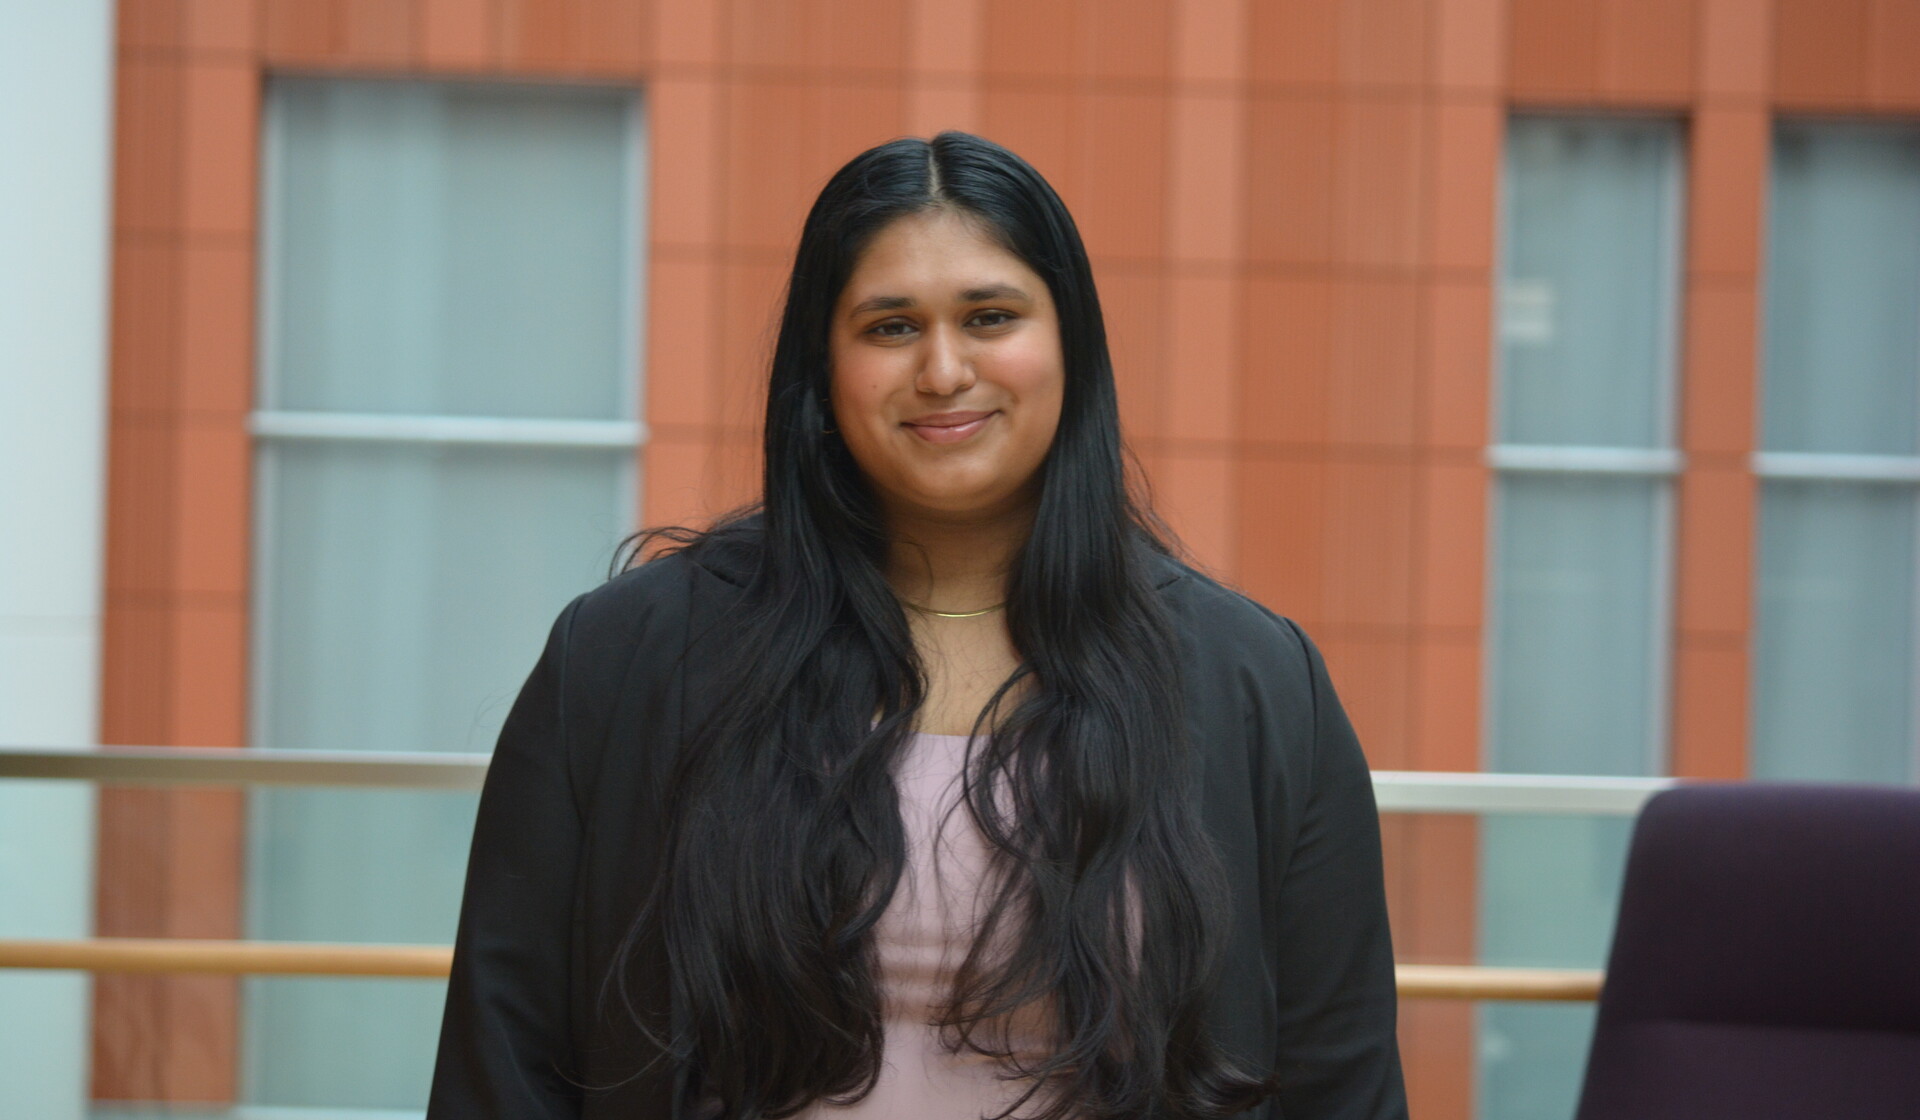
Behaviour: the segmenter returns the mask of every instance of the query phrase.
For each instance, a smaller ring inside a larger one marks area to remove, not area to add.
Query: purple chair
[[[1920,1117],[1920,790],[1853,786],[1729,784],[1684,787],[1660,793],[1646,804],[1636,824],[1577,1120],[1913,1120]]]

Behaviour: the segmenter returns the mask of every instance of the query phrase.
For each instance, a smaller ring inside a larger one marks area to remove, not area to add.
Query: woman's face
[[[889,514],[925,517],[991,517],[1024,511],[1035,497],[1031,485],[1052,443],[1060,419],[1065,377],[1057,314],[1046,281],[980,230],[974,219],[937,209],[898,219],[875,234],[838,299],[830,331],[831,403],[837,428]]]

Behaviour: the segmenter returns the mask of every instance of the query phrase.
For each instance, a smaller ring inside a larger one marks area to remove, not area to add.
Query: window
[[[1668,594],[1672,478],[1681,465],[1674,443],[1681,141],[1678,122],[1656,119],[1520,116],[1509,122],[1505,162],[1497,328],[1495,484],[1488,631],[1487,769],[1500,771],[1619,775],[1658,774],[1665,766]],[[1631,822],[1616,819],[1490,817],[1482,831],[1481,958],[1489,964],[1596,967],[1603,961]],[[1483,1009],[1480,1065],[1481,1115],[1502,1120],[1572,1113],[1591,1025],[1592,1009],[1490,1005]]]
[[[638,369],[640,122],[631,92],[597,88],[289,78],[273,81],[267,100],[256,502],[254,744],[317,750],[486,751],[565,601],[600,580],[635,511]],[[254,937],[444,943],[452,939],[475,799],[438,793],[303,790],[255,795],[247,915]],[[247,983],[244,1053],[248,1099],[277,1106],[417,1108],[425,1096],[445,986],[411,981],[336,983],[264,978]]]
[[[1920,127],[1865,123],[1792,121],[1777,125],[1773,153],[1762,392],[1762,449],[1754,465],[1762,480],[1752,698],[1752,770],[1756,777],[1844,781],[1910,782],[1920,777],[1915,679],[1917,497],[1920,485]]]

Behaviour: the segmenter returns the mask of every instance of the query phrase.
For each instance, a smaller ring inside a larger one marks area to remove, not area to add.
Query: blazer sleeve
[[[1304,651],[1310,692],[1311,750],[1306,797],[1279,889],[1280,955],[1277,964],[1280,1101],[1286,1120],[1400,1120],[1408,1114],[1397,1045],[1395,972],[1386,905],[1379,824],[1368,765],[1315,645],[1295,624],[1285,623]]]
[[[566,1075],[571,1067],[568,1008],[570,927],[576,866],[582,842],[582,816],[571,787],[566,709],[569,640],[581,599],[576,599],[557,617],[544,650],[513,704],[499,737],[483,786],[470,853],[447,997],[427,1112],[429,1120],[557,1120],[581,1115],[581,1094]]]

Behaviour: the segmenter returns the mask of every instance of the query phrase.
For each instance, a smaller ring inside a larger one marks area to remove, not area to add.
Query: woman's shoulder
[[[693,668],[687,655],[701,633],[712,628],[738,598],[751,571],[732,550],[722,540],[703,537],[632,566],[575,598],[557,618],[548,653],[554,659],[573,740],[605,746],[619,719],[637,718],[649,726],[665,726],[664,717],[685,673]],[[581,760],[598,756],[598,747],[582,752]]]
[[[577,598],[573,625],[599,631],[627,631],[666,620],[683,619],[703,601],[728,599],[739,594],[750,580],[757,560],[760,538],[757,524],[733,524],[689,536],[676,546],[628,568]]]
[[[1202,665],[1221,668],[1252,664],[1287,679],[1306,682],[1317,652],[1300,624],[1214,576],[1173,556],[1158,557],[1156,582],[1190,652]]]
[[[561,614],[560,633],[569,663],[592,666],[605,685],[616,683],[618,665],[630,665],[638,653],[679,651],[699,619],[717,617],[742,593],[753,572],[751,549],[737,532],[711,532],[627,569],[576,597]]]

